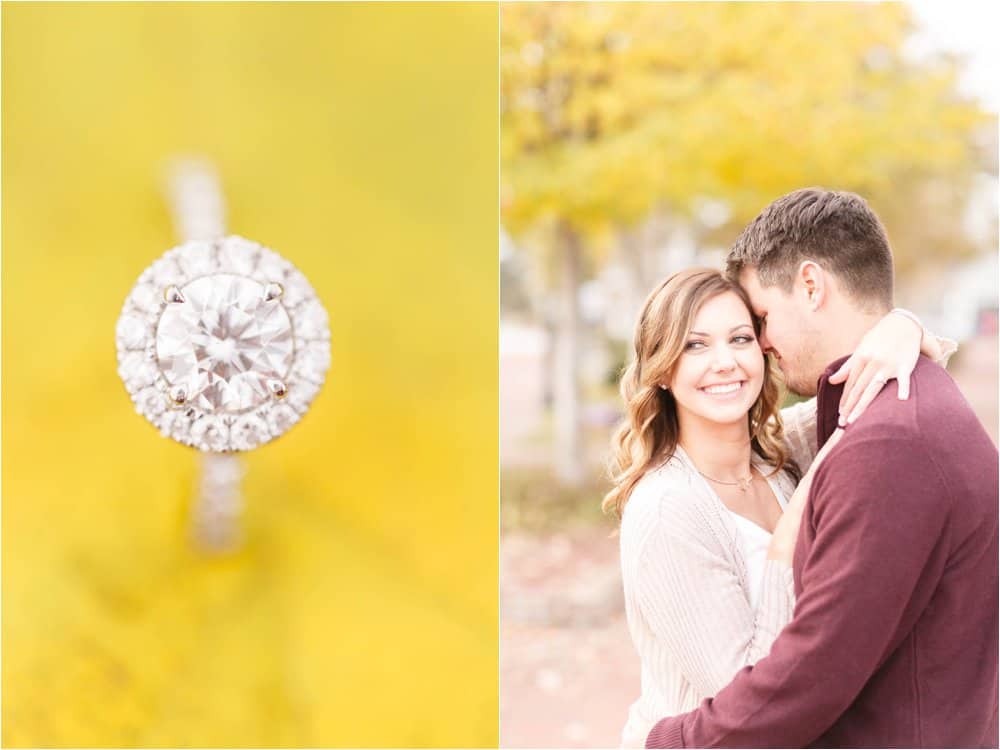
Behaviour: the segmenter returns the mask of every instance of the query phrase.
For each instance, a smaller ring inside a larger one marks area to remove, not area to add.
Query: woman
[[[622,745],[643,747],[648,730],[659,718],[688,711],[729,683],[738,670],[766,656],[774,639],[792,616],[791,556],[812,471],[802,474],[817,457],[815,399],[779,412],[779,384],[756,339],[760,332],[744,290],[712,269],[693,269],[670,276],[646,300],[635,333],[635,357],[620,384],[628,413],[614,440],[615,485],[603,505],[621,516],[621,559],[629,629],[641,661],[641,697],[631,706]],[[902,316],[889,314],[863,340],[865,351],[898,352],[866,370],[909,374],[923,339],[924,353],[936,359],[946,358],[934,337],[923,336]],[[843,403],[866,405],[864,376],[855,376]]]

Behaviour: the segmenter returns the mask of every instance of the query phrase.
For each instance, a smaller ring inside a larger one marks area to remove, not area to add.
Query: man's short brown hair
[[[812,260],[837,277],[846,292],[858,303],[867,307],[891,309],[893,296],[893,264],[886,231],[876,215],[861,197],[849,192],[831,191],[819,188],[806,188],[789,193],[770,204],[743,230],[728,255],[726,274],[735,281],[744,268],[755,268],[762,287],[778,286],[786,293],[791,291],[796,272],[802,261]]]

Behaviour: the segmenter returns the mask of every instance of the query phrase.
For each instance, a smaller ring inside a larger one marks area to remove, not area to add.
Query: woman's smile
[[[701,387],[699,390],[703,393],[717,399],[739,398],[746,380],[738,380]]]

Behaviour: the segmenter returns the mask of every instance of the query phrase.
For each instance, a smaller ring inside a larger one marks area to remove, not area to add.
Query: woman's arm
[[[798,536],[801,519],[810,490],[815,473],[825,457],[843,436],[843,429],[837,429],[823,445],[796,488],[775,528],[769,545],[767,557],[768,561],[776,561],[791,569],[794,551]]]
[[[909,395],[909,378],[920,354],[926,355],[944,368],[957,348],[955,341],[937,336],[915,325],[915,319],[904,315],[905,311],[896,310],[888,314],[865,335],[854,353],[830,379],[831,383],[847,382],[839,405],[843,424],[852,423],[860,416],[888,380],[897,379],[899,396],[904,401]],[[818,450],[816,434],[816,400],[813,398],[781,410],[786,447],[803,473],[812,462]]]
[[[839,406],[840,426],[852,423],[857,419],[889,380],[896,379],[898,384],[898,398],[905,401],[909,394],[909,381],[919,355],[923,354],[942,366],[946,366],[950,357],[957,349],[957,343],[948,339],[940,339],[924,329],[915,315],[908,311],[896,308],[886,315],[871,329],[867,332],[852,355],[830,379],[833,384],[846,382]]]
[[[815,396],[805,401],[794,404],[781,410],[781,417],[783,428],[783,439],[789,455],[796,463],[802,472],[806,471],[815,457],[818,451],[816,422],[817,418],[817,402]]]
[[[751,608],[740,574],[724,552],[723,543],[711,533],[689,508],[697,499],[672,497],[661,501],[661,511],[643,540],[633,571],[634,580],[630,582],[638,607],[658,644],[663,648],[701,697],[712,696],[729,682],[740,669],[757,661],[768,653],[775,638],[792,616],[794,607],[789,568],[777,562],[767,561],[758,609]],[[650,671],[656,680],[662,679],[658,665],[652,663]],[[637,643],[644,660],[650,655]]]

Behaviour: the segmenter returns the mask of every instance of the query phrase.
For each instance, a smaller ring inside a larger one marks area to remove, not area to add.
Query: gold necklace
[[[745,493],[750,489],[753,479],[752,467],[749,475],[748,476],[735,482],[731,482],[715,479],[705,474],[696,468],[697,472],[706,479],[715,483],[728,486],[738,486],[740,491]]]

